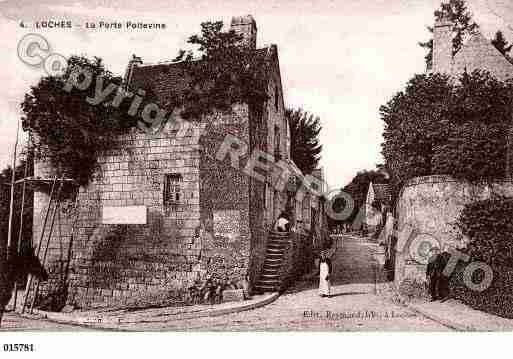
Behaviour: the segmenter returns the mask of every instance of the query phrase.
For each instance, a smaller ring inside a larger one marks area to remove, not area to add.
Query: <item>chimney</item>
[[[433,36],[433,49],[432,68],[432,72],[451,74],[452,70],[453,56],[453,36],[452,31],[453,23],[445,16],[435,21]]]
[[[254,49],[256,48],[256,44],[257,28],[256,23],[254,19],[251,15],[239,16],[232,17],[230,29],[243,36],[243,44],[250,47],[250,48]]]
[[[124,79],[124,85],[126,89],[127,89],[132,77],[133,68],[138,65],[142,65],[143,63],[142,59],[134,54],[133,54],[131,59],[129,60],[125,74]]]

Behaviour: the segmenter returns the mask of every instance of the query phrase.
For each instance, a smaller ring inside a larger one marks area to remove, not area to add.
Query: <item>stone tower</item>
[[[251,15],[246,15],[244,16],[238,16],[232,17],[231,24],[230,28],[239,34],[243,35],[243,43],[255,50],[256,46],[257,28],[256,23],[254,19]]]
[[[451,74],[452,70],[453,56],[453,46],[452,42],[453,38],[452,30],[453,24],[450,20],[445,17],[435,22],[433,34],[433,51],[432,72]]]
[[[134,54],[133,54],[131,59],[129,60],[125,73],[124,78],[124,82],[125,86],[130,82],[132,73],[135,66],[138,66],[143,64],[141,57],[139,57]]]

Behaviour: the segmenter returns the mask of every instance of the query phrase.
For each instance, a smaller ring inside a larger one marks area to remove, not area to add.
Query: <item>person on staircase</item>
[[[282,212],[278,218],[275,225],[275,230],[279,232],[289,232],[290,230],[290,222],[288,217],[286,213],[284,212]]]

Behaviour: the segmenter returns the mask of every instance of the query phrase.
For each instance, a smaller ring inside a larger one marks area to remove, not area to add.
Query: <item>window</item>
[[[275,126],[274,131],[274,155],[275,161],[279,161],[281,159],[280,142],[281,142],[280,135],[280,130],[279,126]]]
[[[170,206],[179,204],[182,197],[182,184],[183,180],[182,175],[178,174],[166,174],[165,176],[163,201],[165,206]]]
[[[263,206],[265,210],[267,207],[267,194],[268,190],[267,183],[264,183],[263,192]]]
[[[278,86],[275,86],[274,97],[274,101],[275,109],[278,110],[279,106],[279,93]]]

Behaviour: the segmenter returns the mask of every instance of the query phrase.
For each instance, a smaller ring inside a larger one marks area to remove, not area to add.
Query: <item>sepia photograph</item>
[[[420,345],[426,347],[443,337],[448,345],[458,332],[513,332],[513,3],[509,0],[297,0],[241,1],[29,0],[0,0],[0,51],[3,67],[0,79],[0,351],[7,356],[21,352],[38,356],[45,338],[66,343],[92,351],[80,340],[101,331],[129,351],[135,340],[151,332],[162,342],[206,334],[212,344],[241,333],[277,334],[292,347],[325,332],[333,344],[352,340],[349,333],[401,333],[399,344],[421,333],[431,334]],[[249,340],[237,352],[248,350],[256,342]],[[386,336],[375,349],[390,345]]]

